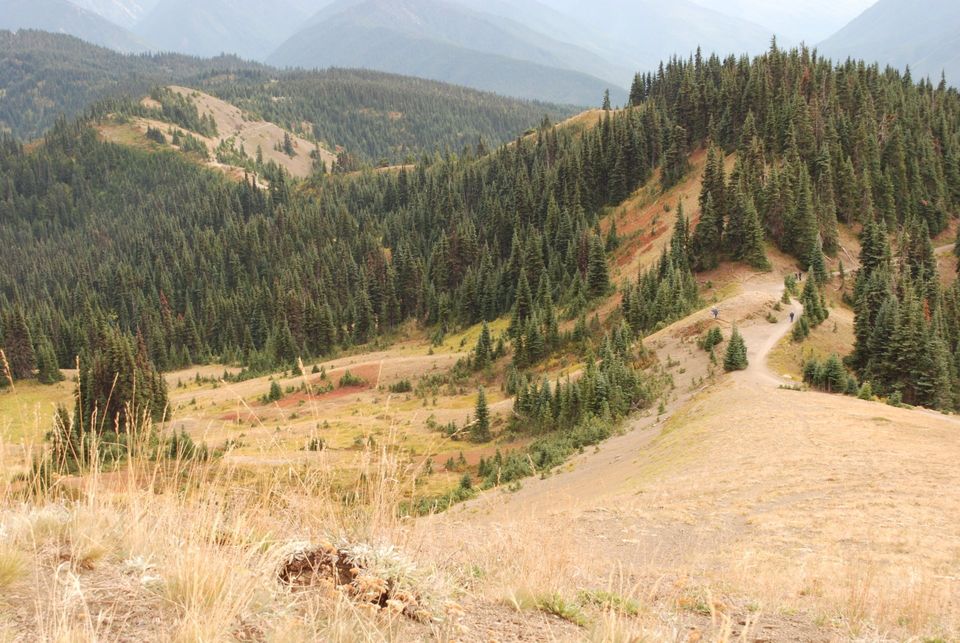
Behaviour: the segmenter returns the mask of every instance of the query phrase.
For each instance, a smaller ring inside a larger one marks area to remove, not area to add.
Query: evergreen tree
[[[769,271],[771,267],[764,248],[764,234],[758,213],[752,199],[746,196],[744,223],[745,222],[744,244],[741,253],[741,259],[750,266],[760,270]]]
[[[745,262],[755,268],[763,270],[770,270],[770,265],[764,250],[764,234],[757,211],[752,198],[738,190],[735,197],[735,204],[731,212],[730,219],[725,231],[724,239],[727,250],[734,260]]]
[[[806,280],[803,291],[801,292],[800,301],[804,308],[802,315],[806,320],[811,329],[815,328],[828,318],[829,312],[826,307],[822,293],[817,285],[816,280],[810,278]]]
[[[687,140],[687,131],[677,124],[670,132],[668,144],[664,157],[661,173],[661,185],[663,190],[667,190],[677,184],[683,177],[689,169]]]
[[[61,372],[58,365],[56,353],[53,345],[48,338],[43,337],[38,344],[36,353],[38,373],[38,381],[42,384],[52,384],[63,380],[64,376]]]
[[[4,350],[10,371],[14,380],[32,378],[37,366],[36,357],[29,327],[21,309],[17,309],[5,316],[3,327]]]
[[[516,335],[521,333],[526,322],[533,312],[533,296],[525,273],[521,273],[520,280],[517,286],[510,327],[511,334]]]
[[[599,237],[594,235],[590,238],[589,255],[587,269],[587,284],[589,296],[593,298],[599,297],[605,295],[608,291],[610,287],[610,283],[603,243]]]
[[[484,389],[482,387],[478,389],[478,394],[475,409],[475,414],[474,422],[471,428],[471,438],[476,442],[488,442],[491,438],[490,416]]]
[[[718,214],[716,219],[718,234],[723,234],[725,218],[728,213],[727,185],[725,175],[723,154],[720,149],[714,145],[708,149],[699,198],[699,206],[702,212],[707,208],[707,199],[711,198]]]
[[[106,324],[97,333],[91,350],[80,357],[80,368],[74,418],[78,433],[113,431],[120,433],[138,429],[144,419],[159,420],[167,410],[167,385],[147,355],[142,341],[135,349],[133,338]]]
[[[724,369],[728,372],[740,370],[745,370],[748,366],[747,349],[743,338],[738,329],[734,325],[730,340],[728,344],[724,359]]]
[[[722,220],[713,202],[712,196],[708,195],[699,221],[692,236],[690,244],[690,252],[694,270],[701,271],[711,270],[719,266],[721,241],[720,230],[722,226]]]
[[[489,328],[486,322],[483,322],[481,332],[474,350],[474,367],[479,370],[485,369],[491,364],[493,351],[493,346]]]

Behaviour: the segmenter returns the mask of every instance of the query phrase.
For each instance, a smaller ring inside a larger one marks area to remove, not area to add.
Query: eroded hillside
[[[255,161],[258,167],[272,162],[295,177],[306,178],[322,166],[331,170],[336,161],[336,155],[319,144],[287,131],[276,124],[251,117],[227,102],[200,91],[180,86],[171,86],[169,90],[194,104],[201,116],[211,116],[216,126],[214,131],[200,132],[181,127],[177,124],[148,117],[136,116],[102,124],[99,128],[105,139],[116,143],[146,146],[151,142],[147,137],[148,130],[156,130],[172,140],[160,142],[161,146],[169,145],[183,151],[194,151],[172,141],[175,131],[184,130],[206,149],[206,157],[201,153],[200,158],[208,165],[222,170],[232,176],[242,177],[246,165],[250,168]],[[145,107],[160,110],[161,104],[148,96],[141,101]]]

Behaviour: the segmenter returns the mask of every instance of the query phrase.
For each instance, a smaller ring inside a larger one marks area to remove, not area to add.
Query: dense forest
[[[126,55],[88,43],[70,36],[30,30],[21,30],[16,33],[0,30],[0,131],[9,130],[17,139],[25,141],[40,137],[54,125],[58,117],[65,115],[71,119],[84,114],[91,104],[104,98],[122,96],[145,96],[156,84],[199,81],[211,75],[231,74],[241,70],[261,68],[259,64],[246,62],[231,56],[203,59],[177,54],[145,55]]]
[[[199,88],[236,104],[245,110],[334,147],[341,146],[361,164],[398,163],[409,157],[446,149],[460,150],[481,140],[493,148],[536,125],[544,115],[557,119],[571,114],[570,108],[506,98],[493,94],[425,80],[361,70],[331,70],[315,72],[283,72],[228,56],[204,59],[176,54],[124,55],[67,36],[26,30],[15,33],[0,30],[0,131],[8,130],[21,142],[37,138],[50,129],[62,113],[71,119],[83,115],[94,102],[122,97],[139,99],[159,85],[178,84]]]
[[[329,69],[317,72],[249,72],[225,82],[214,77],[198,87],[264,119],[328,144],[330,149],[339,146],[367,161],[397,163],[420,154],[448,148],[458,151],[481,140],[493,147],[536,125],[545,114],[554,120],[573,114],[572,109],[549,104],[512,99],[433,81],[364,70]]]
[[[563,305],[573,314],[609,289],[603,243],[594,228],[601,206],[621,199],[649,175],[656,162],[655,131],[644,134],[645,109],[616,117],[606,116],[603,125],[582,138],[544,124],[537,133],[487,156],[457,155],[407,171],[323,178],[318,185],[297,190],[281,178],[264,193],[249,182],[231,183],[174,153],[148,153],[101,142],[83,122],[59,125],[35,152],[9,139],[2,145],[0,168],[5,179],[0,210],[0,239],[10,258],[0,282],[0,305],[29,309],[36,337],[50,337],[61,364],[68,364],[89,342],[86,330],[109,318],[128,331],[141,333],[152,357],[164,369],[217,357],[258,365],[290,364],[300,354],[322,355],[337,347],[366,342],[411,317],[442,329],[499,316],[513,309],[519,285]],[[612,167],[623,149],[614,139],[634,135],[643,151],[621,164],[611,183],[602,170],[588,179],[580,157],[588,156]]]
[[[959,392],[960,290],[956,285],[943,291],[930,238],[943,232],[960,207],[960,95],[941,80],[939,85],[851,60],[837,67],[806,50],[786,52],[774,48],[752,61],[745,58],[673,60],[654,74],[637,76],[630,96],[633,104],[660,104],[675,118],[673,135],[689,147],[710,144],[700,201],[701,217],[689,243],[695,268],[710,269],[722,259],[740,260],[762,269],[766,264],[762,246],[764,236],[797,258],[799,268],[808,269],[821,286],[828,278],[824,255],[837,255],[840,223],[862,228],[861,266],[851,300],[856,314],[856,347],[847,364],[880,395],[892,395],[906,403],[957,409]],[[809,305],[800,327],[817,326],[827,314],[821,306]],[[736,152],[735,166],[729,178],[724,175],[722,152]],[[668,183],[675,179],[668,156],[663,174]],[[817,301],[816,293],[804,293],[810,304]]]
[[[574,319],[611,291],[605,253],[616,241],[602,237],[598,223],[606,206],[619,203],[659,170],[665,188],[679,181],[688,170],[688,151],[710,146],[698,223],[691,231],[681,215],[672,249],[624,293],[623,317],[636,335],[685,312],[697,299],[690,268],[706,269],[727,258],[765,267],[764,237],[781,246],[821,283],[827,279],[824,256],[837,252],[837,222],[861,225],[880,248],[876,265],[865,259],[855,294],[859,342],[850,366],[880,392],[899,393],[906,403],[955,406],[959,323],[956,289],[944,292],[930,266],[929,236],[943,230],[960,200],[960,105],[956,91],[853,62],[835,67],[806,50],[786,52],[775,49],[755,58],[673,60],[656,74],[636,78],[630,109],[606,113],[582,134],[544,121],[533,133],[491,152],[470,147],[394,172],[320,177],[299,186],[281,178],[263,192],[249,182],[233,183],[171,152],[147,153],[100,142],[85,122],[60,123],[35,150],[7,138],[0,146],[0,240],[6,260],[0,270],[0,309],[22,322],[33,339],[8,352],[17,362],[34,368],[41,347],[64,367],[99,344],[95,334],[106,325],[126,332],[131,353],[147,355],[162,370],[217,358],[263,369],[373,340],[412,318],[440,335],[455,327],[511,314],[511,337],[518,353],[549,339],[556,314]],[[932,365],[947,396],[909,378]],[[723,172],[723,152],[737,152],[731,176]],[[544,354],[540,349],[517,365],[522,368]],[[890,333],[877,336],[877,316]],[[880,362],[881,347],[894,357]]]

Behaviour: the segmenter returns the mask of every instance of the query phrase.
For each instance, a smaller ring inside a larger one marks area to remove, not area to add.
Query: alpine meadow
[[[951,641],[960,639],[960,108],[951,43],[960,42],[960,13],[938,0],[851,0],[838,3],[685,0],[672,6],[605,0],[592,10],[567,0],[284,0],[280,3],[164,0],[0,0],[0,134],[0,642],[53,641]]]

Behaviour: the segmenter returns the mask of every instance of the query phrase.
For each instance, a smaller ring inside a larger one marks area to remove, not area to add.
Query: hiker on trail
[[[719,311],[717,307],[713,307],[711,310],[711,315],[712,313],[714,320],[718,319]]]
[[[789,314],[790,322],[793,323],[794,321],[795,316],[795,312],[791,311]]]

